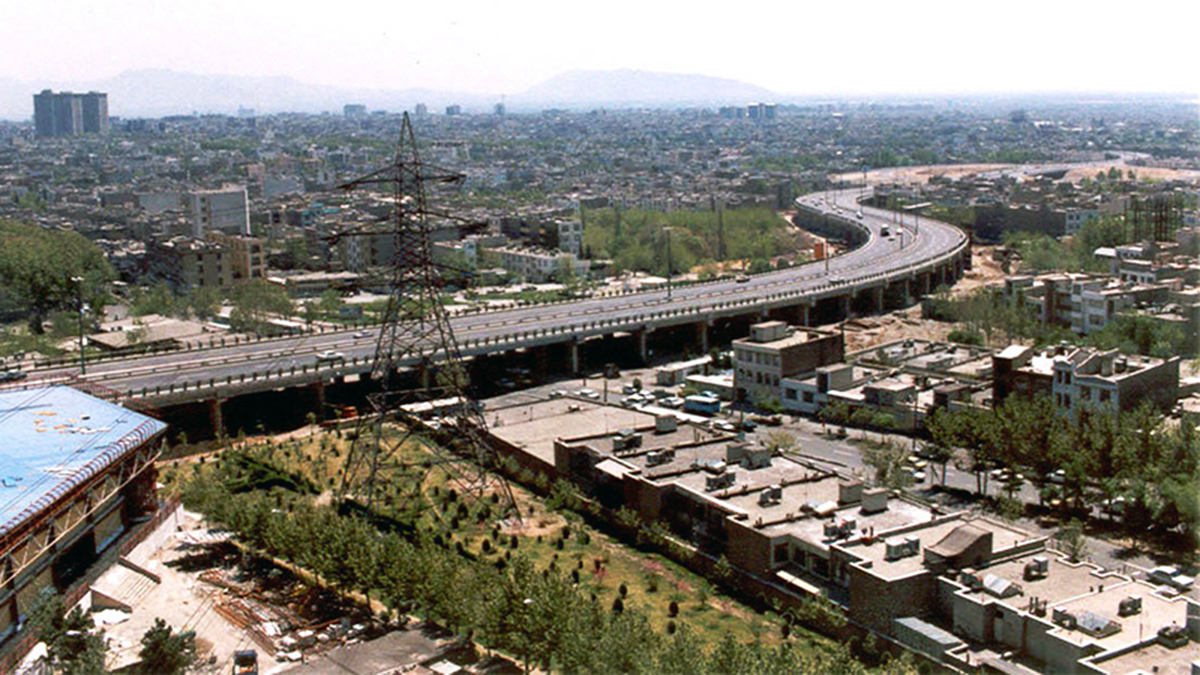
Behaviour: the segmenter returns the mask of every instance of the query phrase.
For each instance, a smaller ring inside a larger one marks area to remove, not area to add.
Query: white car
[[[366,338],[371,337],[371,332],[367,330],[363,329],[358,331],[354,333],[354,338]]]
[[[1195,578],[1184,575],[1176,566],[1160,566],[1154,568],[1148,572],[1146,576],[1149,581],[1156,584],[1170,586],[1178,591],[1185,591],[1189,589],[1194,585]]]
[[[326,351],[317,352],[316,358],[317,362],[331,362],[344,361],[346,356],[342,353],[337,351],[328,350]]]
[[[713,422],[712,423],[712,429],[731,433],[736,431],[736,427],[730,422],[723,420],[718,420]]]
[[[578,390],[577,395],[586,398],[590,399],[595,400],[600,398],[600,394],[595,391],[588,388],[585,388]]]

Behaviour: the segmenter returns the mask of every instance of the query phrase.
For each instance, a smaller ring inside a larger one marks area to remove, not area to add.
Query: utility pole
[[[667,299],[670,300],[672,296],[672,285],[671,287],[672,272],[671,232],[672,228],[668,226],[663,228],[666,234],[667,256]]]
[[[83,300],[83,290],[82,285],[85,278],[78,276],[74,276],[69,279],[76,285],[79,339],[79,352],[81,376],[86,375],[86,365],[84,345],[85,338],[84,323],[85,306]]]

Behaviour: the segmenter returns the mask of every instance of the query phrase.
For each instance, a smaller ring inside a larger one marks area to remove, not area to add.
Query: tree
[[[76,232],[45,229],[38,226],[0,220],[0,286],[9,290],[3,297],[18,306],[13,309],[28,313],[30,330],[38,335],[44,333],[42,323],[51,311],[57,309],[79,310],[80,294],[84,303],[97,313],[107,301],[107,285],[115,276],[102,251],[91,242]]]
[[[912,482],[912,476],[904,468],[904,460],[908,453],[903,445],[890,442],[886,442],[871,446],[865,447],[862,461],[876,470],[875,485],[896,489],[907,487]]]
[[[772,454],[783,454],[788,452],[795,448],[797,441],[796,437],[789,432],[777,429],[768,432],[762,442],[763,446],[772,452]]]
[[[91,616],[77,607],[68,614],[64,613],[61,597],[46,590],[31,611],[31,627],[38,640],[47,644],[48,660],[53,670],[68,675],[98,675],[104,672],[104,661],[106,652],[103,631],[94,632],[94,623]]]
[[[1078,519],[1073,519],[1060,529],[1056,537],[1057,541],[1062,545],[1063,550],[1073,562],[1081,561],[1088,553],[1088,546],[1084,535],[1082,523]]]
[[[238,287],[233,296],[234,307],[230,319],[231,326],[238,331],[258,332],[265,326],[270,318],[291,316],[293,307],[292,302],[282,287],[260,279],[254,279]]]
[[[328,289],[321,294],[317,306],[322,314],[328,319],[333,319],[338,317],[340,313],[341,307],[345,304],[340,294],[336,290]]]
[[[195,661],[197,657],[194,631],[175,632],[162,618],[156,618],[154,625],[145,632],[141,639],[142,648],[139,653],[141,662],[137,671],[151,675],[172,675],[184,673]]]

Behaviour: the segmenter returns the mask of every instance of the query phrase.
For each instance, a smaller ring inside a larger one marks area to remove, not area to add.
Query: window
[[[802,398],[805,403],[813,403],[815,398],[813,391],[805,391]]]
[[[1091,388],[1083,385],[1080,389],[1080,396],[1081,400],[1091,400]]]
[[[786,388],[784,393],[787,400],[797,400],[797,391],[793,388]]]
[[[1098,399],[1101,402],[1108,402],[1110,399],[1111,392],[1106,389],[1100,389]]]

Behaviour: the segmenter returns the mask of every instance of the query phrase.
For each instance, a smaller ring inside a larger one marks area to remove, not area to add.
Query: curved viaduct
[[[578,372],[583,364],[580,353],[599,341],[621,341],[617,347],[644,360],[656,344],[678,351],[685,343],[707,352],[710,329],[716,329],[722,338],[740,337],[749,323],[772,316],[801,326],[835,322],[851,316],[907,306],[939,285],[954,283],[971,264],[968,237],[950,224],[903,215],[857,205],[858,189],[812,194],[796,200],[799,221],[807,228],[862,244],[838,256],[741,280],[727,279],[634,293],[614,293],[579,300],[453,316],[452,323],[462,354],[484,360],[491,354],[533,353],[536,361],[562,364],[567,372]],[[356,339],[352,330],[344,330],[220,345],[184,351],[110,359],[89,363],[87,379],[150,406],[168,407],[205,401],[213,408],[213,421],[221,427],[221,402],[244,395],[300,387],[315,391],[318,406],[323,400],[324,383],[358,379],[370,374],[377,331],[371,331],[371,339]],[[74,374],[77,368],[66,366],[36,371],[25,387],[59,381]],[[343,363],[316,364],[316,352],[336,349],[347,356]],[[422,356],[414,353],[407,361],[414,366],[421,364]]]

